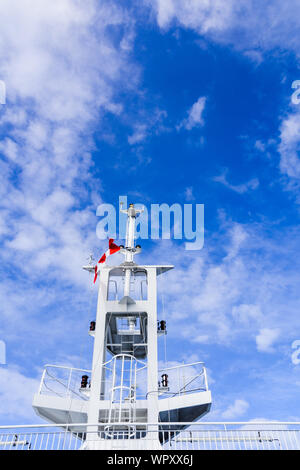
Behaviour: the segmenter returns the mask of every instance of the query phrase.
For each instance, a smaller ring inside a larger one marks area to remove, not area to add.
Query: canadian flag
[[[97,280],[99,268],[99,264],[105,263],[107,257],[117,252],[122,248],[114,243],[114,239],[109,239],[109,248],[102,256],[98,262],[94,269],[95,269],[94,283],[95,285],[96,280]]]

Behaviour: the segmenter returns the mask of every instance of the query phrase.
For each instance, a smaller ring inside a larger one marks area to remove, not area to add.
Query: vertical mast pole
[[[128,211],[127,227],[126,240],[126,249],[130,249],[126,251],[125,258],[125,262],[132,262],[133,260],[133,254],[131,250],[134,248],[135,223],[135,213],[134,209],[129,208]],[[125,277],[124,296],[130,296],[130,288],[131,274],[131,270],[130,268],[125,270]]]
[[[126,242],[125,263],[132,263],[133,261],[135,250],[135,232],[136,218],[139,213],[143,212],[143,209],[135,209],[134,204],[130,204],[128,210],[123,210],[121,205],[120,212],[127,214],[127,223],[126,238]],[[125,268],[125,278],[124,295],[125,297],[130,296],[130,288],[131,272],[131,268]]]

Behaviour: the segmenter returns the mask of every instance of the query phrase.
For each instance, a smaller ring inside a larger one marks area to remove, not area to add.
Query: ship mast
[[[39,415],[60,425],[63,415],[69,424],[82,422],[86,432],[81,433],[83,449],[149,449],[154,450],[163,448],[161,444],[172,438],[174,428],[170,422],[183,422],[181,428],[185,427],[185,422],[199,418],[209,411],[211,402],[211,395],[208,389],[205,369],[202,362],[200,372],[195,375],[195,364],[178,366],[158,370],[158,337],[167,335],[165,319],[158,321],[157,310],[157,278],[174,267],[170,265],[141,265],[134,262],[134,256],[141,252],[141,247],[135,244],[136,219],[143,211],[130,204],[128,209],[119,208],[121,212],[127,215],[126,243],[119,251],[124,255],[124,262],[116,266],[101,263],[98,278],[98,295],[96,319],[91,322],[89,334],[93,337],[93,355],[91,371],[82,371],[81,381],[73,388],[74,375],[77,369],[58,366],[55,371],[69,371],[66,385],[63,378],[55,379],[55,375],[46,368],[43,374],[39,391],[35,396],[33,402],[34,408]],[[54,397],[49,391],[54,389],[46,384],[49,377],[58,386],[58,394]],[[96,268],[91,265],[83,267],[86,271],[94,272]],[[197,388],[195,380],[201,379],[201,386]],[[61,392],[62,384],[66,392],[65,397]],[[45,387],[46,393],[42,393]]]
[[[136,218],[144,209],[136,209],[132,203],[127,210],[120,208],[121,212],[127,215],[126,245],[120,250],[124,257],[124,262],[118,266],[103,265],[100,270],[97,315],[94,332],[94,342],[93,363],[89,396],[88,423],[92,424],[99,421],[105,424],[105,432],[113,438],[117,432],[124,431],[124,423],[134,423],[137,419],[151,423],[158,423],[159,410],[158,405],[158,368],[157,345],[157,274],[172,268],[172,266],[165,267],[151,266],[138,266],[134,261],[134,256],[141,251],[141,246],[135,246],[135,234]],[[150,447],[160,449],[160,444],[157,438],[158,434],[156,425]],[[102,448],[103,443],[100,438],[97,444],[87,442],[88,448]],[[87,440],[92,439],[94,433],[89,433]],[[131,446],[135,440],[134,435],[130,440]]]
[[[126,244],[125,250],[122,250],[125,257],[125,264],[129,263],[133,263],[134,255],[141,250],[135,248],[135,233],[136,219],[137,215],[138,215],[144,211],[144,209],[135,209],[134,204],[130,204],[127,210],[122,209],[124,203],[121,203],[120,212],[126,214],[127,216]],[[131,271],[130,267],[125,270],[125,276],[124,297],[130,297],[130,289]]]

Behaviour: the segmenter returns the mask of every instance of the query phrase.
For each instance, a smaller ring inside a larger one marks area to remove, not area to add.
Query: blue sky
[[[92,250],[97,258],[108,247],[96,237],[96,207],[103,202],[117,205],[119,196],[128,195],[128,200],[148,206],[153,203],[205,204],[205,245],[201,251],[186,251],[182,240],[144,241],[140,263],[173,263],[177,268],[162,279],[159,296],[163,295],[168,325],[168,361],[204,360],[208,368],[214,404],[207,420],[233,420],[264,419],[299,420],[300,366],[292,363],[292,342],[300,338],[299,223],[300,186],[300,106],[291,102],[293,80],[300,79],[299,54],[300,4],[295,0],[250,1],[158,0],[123,2],[92,0],[2,0],[0,7],[0,79],[5,81],[7,90],[6,105],[0,105],[0,234],[1,238],[0,339],[7,343],[7,364],[0,367],[0,424],[40,422],[30,407],[44,363],[89,367],[93,347],[86,330],[94,318],[96,291],[89,276],[80,269]]]

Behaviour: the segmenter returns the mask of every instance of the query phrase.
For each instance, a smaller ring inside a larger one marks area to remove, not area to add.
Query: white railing
[[[300,450],[300,422],[204,422],[200,423],[158,423],[154,424],[140,423],[136,424],[120,423],[110,425],[110,433],[106,433],[107,425],[102,424],[89,425],[88,430],[86,424],[37,425],[17,426],[0,426],[0,449],[5,450],[78,450],[95,446],[102,449],[111,450],[128,448],[132,450],[153,449],[157,450],[157,442],[161,443],[161,449],[166,451],[171,450],[183,451],[188,450]]]
[[[38,393],[44,395],[57,396],[65,398],[72,398],[85,400],[89,400],[89,385],[91,378],[91,371],[89,370],[52,365],[46,365],[43,372]],[[161,387],[149,393],[158,393],[160,398],[184,395],[201,391],[207,391],[208,387],[206,370],[203,362],[197,362],[190,364],[182,364],[158,370],[160,383]],[[138,365],[135,378],[135,400],[146,399],[147,394],[147,390],[146,386],[147,380],[146,364],[141,361],[136,361]],[[113,366],[114,362],[113,358],[103,365],[106,371],[102,399],[111,400],[111,389],[116,375],[116,371]],[[89,378],[88,385],[85,389],[81,389],[81,379],[83,375],[88,375]],[[168,387],[163,387],[161,383],[161,376],[166,373],[168,377]],[[129,368],[131,362],[127,360]]]
[[[38,394],[63,397],[64,398],[75,398],[85,400],[89,399],[88,398],[84,390],[81,389],[81,379],[83,375],[91,376],[91,371],[89,370],[65,367],[64,366],[46,365],[44,370],[42,376],[38,392]]]
[[[208,386],[206,369],[203,362],[196,362],[189,364],[183,364],[158,370],[160,376],[167,375],[168,379],[168,385],[164,391],[162,386],[160,396],[164,397],[166,395],[171,396],[178,396],[203,391],[208,391]]]

